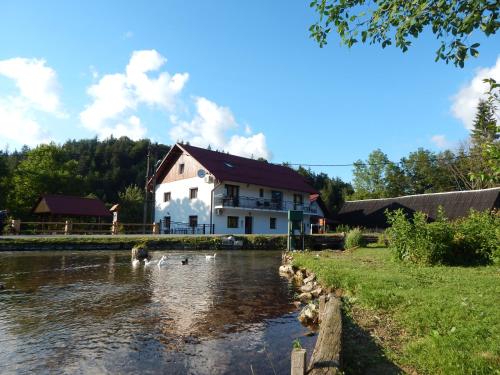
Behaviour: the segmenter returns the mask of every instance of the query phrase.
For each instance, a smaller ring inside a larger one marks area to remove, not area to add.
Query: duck
[[[133,267],[137,267],[140,263],[140,260],[138,259],[133,259],[132,261],[132,265]]]
[[[206,259],[208,260],[211,259],[215,259],[216,255],[216,253],[212,254],[214,255],[206,255]]]
[[[159,261],[158,263],[158,267],[160,268],[163,267],[167,265],[167,258],[164,254]]]
[[[187,265],[188,263],[188,258],[183,259],[185,260],[181,260],[182,265]]]
[[[153,261],[149,261],[146,257],[144,260],[144,267],[152,266],[153,265],[157,263],[157,261],[151,260]]]

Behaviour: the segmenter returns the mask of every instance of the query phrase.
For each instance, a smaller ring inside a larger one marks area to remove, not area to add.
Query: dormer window
[[[179,174],[183,174],[184,172],[184,165],[185,167],[184,163],[180,163],[182,164],[179,164]]]

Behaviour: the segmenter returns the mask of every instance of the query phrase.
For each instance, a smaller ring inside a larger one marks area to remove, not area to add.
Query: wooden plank
[[[341,356],[340,358],[341,348],[342,325],[341,316],[341,304],[339,299],[330,293],[330,299],[325,305],[317,341],[312,355],[310,364],[307,373],[310,375],[326,375],[341,374],[340,368],[341,362]]]

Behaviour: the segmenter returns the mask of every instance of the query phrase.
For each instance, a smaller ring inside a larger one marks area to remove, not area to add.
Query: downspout
[[[217,180],[218,183],[214,183],[214,186],[212,190],[211,191],[211,197],[210,216],[210,230],[211,234],[215,234],[216,233],[212,233],[213,223],[213,213],[214,197],[214,193],[215,189],[221,185],[221,182]],[[215,232],[214,230],[213,232]]]

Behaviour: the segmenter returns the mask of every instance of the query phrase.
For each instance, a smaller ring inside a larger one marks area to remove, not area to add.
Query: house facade
[[[150,187],[155,191],[155,222],[160,223],[160,233],[185,234],[195,233],[200,234],[285,234],[288,228],[287,215],[289,210],[300,210],[304,212],[304,221],[307,231],[324,214],[316,195],[312,201],[310,196],[317,193],[297,172],[290,168],[252,159],[244,158],[224,153],[176,143],[162,161],[155,172],[154,181],[150,181]]]

